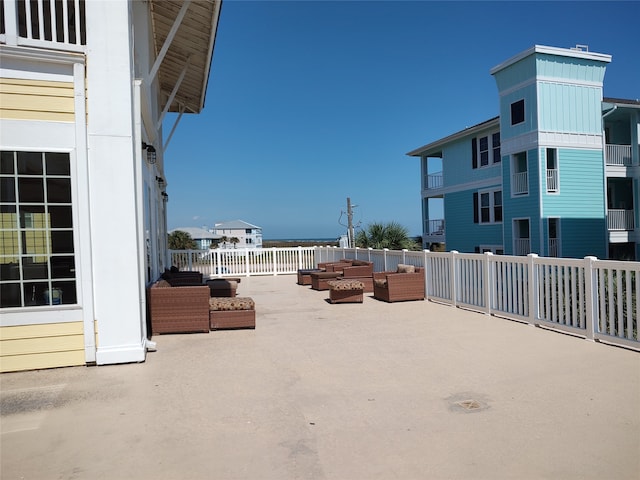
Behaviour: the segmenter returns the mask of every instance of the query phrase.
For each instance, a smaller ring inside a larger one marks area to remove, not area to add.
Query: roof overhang
[[[412,156],[423,156],[437,153],[441,150],[443,146],[451,142],[468,136],[472,134],[497,127],[499,127],[499,116],[497,116],[488,120],[443,138],[439,140],[423,146],[409,152],[405,155]]]
[[[217,30],[222,0],[151,0],[150,5],[153,40],[156,57],[158,62],[157,75],[160,88],[160,108],[164,111],[186,113],[200,113],[204,107],[207,86]]]

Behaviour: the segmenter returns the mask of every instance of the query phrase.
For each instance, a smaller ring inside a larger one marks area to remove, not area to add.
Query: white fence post
[[[539,315],[538,316],[539,302],[539,284],[538,286],[539,279],[536,262],[538,255],[534,253],[527,254],[528,260],[527,264],[528,268],[528,285],[529,309],[528,313],[529,321],[532,325],[536,325]]]
[[[188,270],[191,271],[192,271],[193,267],[192,260],[192,254],[193,254],[192,250],[188,250]]]
[[[456,255],[460,252],[453,250],[450,253],[450,292],[452,304],[455,308],[457,305],[457,294],[456,281],[457,283],[456,274]]]
[[[425,285],[425,299],[428,300],[429,284],[429,277],[430,275],[428,261],[428,254],[431,252],[427,249],[423,249],[423,263],[424,267]]]
[[[384,271],[388,271],[387,262],[387,254],[389,250],[388,248],[384,248],[383,251],[383,257]]]
[[[272,247],[272,262],[273,272],[274,276],[277,276],[277,270],[276,251],[276,247]]]
[[[586,339],[593,341],[595,340],[595,328],[598,309],[597,276],[597,271],[594,267],[595,260],[596,262],[598,257],[588,256],[584,258],[585,295],[586,303],[586,317],[585,321],[586,335]]]
[[[247,248],[245,248],[245,268],[246,276],[250,276],[250,270],[249,253],[249,249]]]
[[[490,316],[491,312],[491,303],[492,285],[493,285],[491,273],[491,259],[494,253],[490,252],[485,252],[483,259],[483,280],[485,309],[485,313]]]

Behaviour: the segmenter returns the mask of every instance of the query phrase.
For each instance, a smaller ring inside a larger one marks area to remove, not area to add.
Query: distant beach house
[[[585,47],[566,49],[536,45],[490,70],[498,86],[500,115],[411,151],[407,155],[421,158],[423,230],[423,245],[445,242],[447,250],[465,252],[490,252],[518,255],[533,253],[545,256],[580,258],[589,255],[605,258],[632,260],[640,259],[640,153],[638,138],[640,131],[640,100],[603,98],[603,84],[606,66],[612,60],[610,55],[591,52]]]
[[[171,233],[178,231],[182,231],[189,234],[192,239],[196,242],[198,249],[202,250],[206,250],[211,248],[211,244],[220,240],[221,236],[220,235],[216,235],[207,230],[203,228],[193,227],[179,227],[168,232]]]
[[[226,222],[216,223],[211,232],[221,237],[226,237],[226,241],[220,243],[220,248],[232,248],[236,247],[247,248],[262,248],[262,231],[261,227],[247,223],[241,220],[235,220]],[[236,244],[232,243],[230,240],[235,237],[240,241]]]

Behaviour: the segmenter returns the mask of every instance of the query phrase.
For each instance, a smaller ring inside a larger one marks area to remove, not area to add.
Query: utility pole
[[[353,219],[353,215],[350,197],[347,197],[347,208],[348,228],[348,232],[349,248],[354,248],[355,244],[354,234]]]

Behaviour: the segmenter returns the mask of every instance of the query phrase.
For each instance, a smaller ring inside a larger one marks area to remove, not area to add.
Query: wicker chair
[[[148,289],[149,308],[152,334],[169,333],[209,332],[209,306],[210,290],[206,285],[198,286],[192,286],[172,287],[161,280],[153,285]]]
[[[397,272],[374,272],[374,298],[388,302],[406,301],[413,300],[424,300],[425,296],[425,285],[424,268],[418,267],[414,267],[415,273],[399,273],[405,270],[405,265],[399,265]]]

